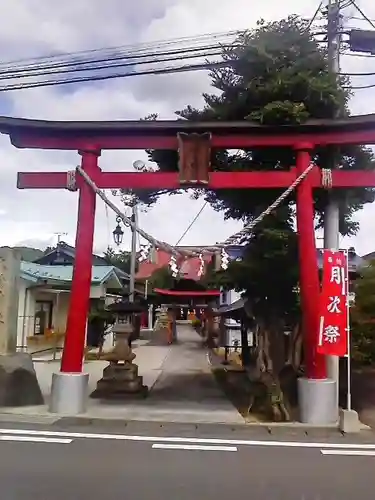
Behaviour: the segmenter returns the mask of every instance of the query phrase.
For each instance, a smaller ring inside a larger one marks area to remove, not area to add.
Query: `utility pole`
[[[327,24],[328,57],[329,65],[329,69],[333,74],[338,76],[340,69],[339,64],[341,33],[340,0],[328,0]],[[339,250],[339,234],[339,200],[332,191],[328,193],[328,202],[325,208],[324,221],[324,249]],[[327,359],[327,372],[328,378],[335,380],[337,388],[337,409],[338,407],[339,377],[339,358],[334,356],[329,356]],[[337,150],[332,150],[331,167],[333,169],[338,167],[337,160]],[[342,110],[338,108],[335,113],[334,118],[338,118]]]
[[[130,269],[129,298],[129,302],[134,302],[135,298],[135,276],[136,272],[137,242],[137,233],[133,227],[132,228],[131,251]],[[136,228],[138,225],[138,209],[136,199],[134,199],[132,205],[132,214],[131,219]]]

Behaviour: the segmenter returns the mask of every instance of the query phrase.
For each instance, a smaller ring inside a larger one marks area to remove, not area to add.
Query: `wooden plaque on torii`
[[[178,142],[179,164],[179,179],[181,184],[188,185],[197,185],[202,184],[207,185],[209,182],[209,172],[211,160],[211,133],[206,132],[202,134],[194,133],[177,133]]]

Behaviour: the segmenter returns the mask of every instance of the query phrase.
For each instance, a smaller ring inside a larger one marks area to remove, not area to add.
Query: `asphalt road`
[[[4,424],[0,430],[0,480],[2,500],[68,500],[126,499],[155,500],[170,498],[181,500],[225,500],[241,497],[253,500],[334,500],[373,499],[375,487],[375,440],[372,435],[365,438],[341,438],[337,435],[321,436],[314,440],[286,434],[275,439],[272,435],[261,434],[256,430],[237,430],[219,426],[188,431],[184,428],[163,426],[156,433],[156,427],[145,424],[135,433],[129,428],[126,433],[117,431],[107,432],[93,427],[59,428],[53,426],[9,425]]]

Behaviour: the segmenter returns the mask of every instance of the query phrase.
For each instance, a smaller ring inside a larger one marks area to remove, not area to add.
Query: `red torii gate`
[[[339,120],[314,120],[299,126],[264,126],[249,122],[126,121],[108,122],[60,122],[0,117],[0,133],[8,134],[13,145],[18,148],[30,148],[68,150],[77,150],[82,158],[81,167],[100,189],[128,188],[138,189],[176,189],[193,186],[206,187],[211,189],[244,188],[288,188],[310,164],[312,150],[317,146],[348,144],[375,144],[375,115],[365,115]],[[67,374],[79,374],[82,370],[86,323],[89,303],[96,194],[78,174],[74,179],[74,172],[19,172],[18,177],[18,189],[72,189],[72,180],[76,181],[79,197],[76,243],[76,255],[61,372]],[[314,227],[313,189],[322,187],[321,170],[315,167],[297,188],[297,226],[299,238],[300,272],[300,284],[305,345],[306,375],[309,381],[326,380],[326,358],[317,352],[319,286]],[[244,149],[254,147],[274,147],[278,146],[291,147],[296,151],[296,166],[285,172],[208,172],[210,149]],[[98,158],[104,149],[167,149],[179,151],[181,171],[169,173],[153,172],[103,172],[98,165]],[[362,171],[334,170],[332,174],[332,188],[369,187],[375,186],[375,171]]]

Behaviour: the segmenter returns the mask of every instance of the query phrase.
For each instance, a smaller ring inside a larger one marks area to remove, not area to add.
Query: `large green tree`
[[[256,28],[240,35],[232,47],[223,49],[222,57],[229,66],[213,70],[210,75],[214,93],[203,94],[204,104],[202,110],[189,106],[175,113],[179,119],[194,121],[209,120],[223,120],[232,121],[247,120],[262,124],[274,125],[301,124],[310,119],[332,119],[339,109],[342,116],[349,116],[350,83],[344,78],[337,79],[329,72],[326,48],[312,35],[307,21],[294,15],[278,22],[259,21]],[[226,275],[206,276],[210,280],[217,279],[231,287],[244,290],[252,304],[252,312],[265,332],[264,345],[271,344],[269,351],[279,352],[285,337],[275,334],[276,328],[280,333],[287,323],[292,326],[297,324],[298,298],[298,276],[294,222],[295,199],[293,195],[249,236],[247,251],[243,262],[231,264]],[[213,150],[211,165],[217,171],[256,171],[285,170],[295,164],[295,154],[291,147],[266,148],[255,147],[236,151]],[[277,189],[228,189],[219,191],[195,190],[194,196],[203,197],[217,210],[223,212],[225,217],[248,222],[258,216],[282,191]],[[343,169],[372,169],[375,164],[372,151],[360,146],[343,146],[334,151],[328,148],[317,148],[314,152],[314,160],[321,167],[329,165],[333,152]],[[352,218],[353,214],[374,198],[372,189],[346,189],[337,193],[341,202],[340,232],[352,236],[359,228]],[[175,151],[149,151],[149,158],[156,163],[161,171],[177,171],[179,154]],[[327,190],[315,190],[316,225],[320,227],[327,200]],[[140,193],[141,199],[150,204],[156,201],[161,193]],[[266,372],[274,369],[276,361],[268,357]],[[290,362],[290,354],[284,358]],[[147,119],[156,119],[155,114]]]
[[[203,95],[205,104],[202,110],[188,106],[175,114],[183,120],[248,120],[263,124],[299,124],[311,119],[333,118],[338,108],[345,117],[349,115],[348,103],[351,94],[348,80],[342,77],[339,82],[328,70],[328,61],[325,47],[315,39],[308,28],[308,22],[294,15],[284,20],[270,23],[258,22],[257,28],[241,35],[233,46],[223,50],[223,59],[228,62],[228,67],[217,69],[211,72],[212,86],[216,92]],[[284,170],[295,164],[295,155],[292,148],[255,148],[236,151],[214,151],[212,161],[214,170]],[[196,196],[204,196],[214,208],[223,212],[227,218],[250,219],[266,208],[280,193],[278,189],[256,190],[230,190],[196,191]],[[374,201],[373,191],[369,189],[349,189],[341,192],[341,234],[355,234],[359,225],[352,220],[353,213],[362,208],[364,203]],[[375,168],[372,151],[360,146],[342,146],[338,152],[338,159],[343,168],[358,169]],[[177,171],[178,157],[177,151],[149,151],[149,157],[163,171]],[[322,224],[322,216],[327,200],[327,191],[317,189],[315,196],[318,223]],[[326,148],[317,148],[313,159],[321,166],[326,166],[332,151]],[[293,196],[290,203],[283,205],[281,217],[290,218],[293,214]],[[159,193],[148,193],[142,198],[147,202],[155,202]],[[158,118],[155,114],[148,119]]]

